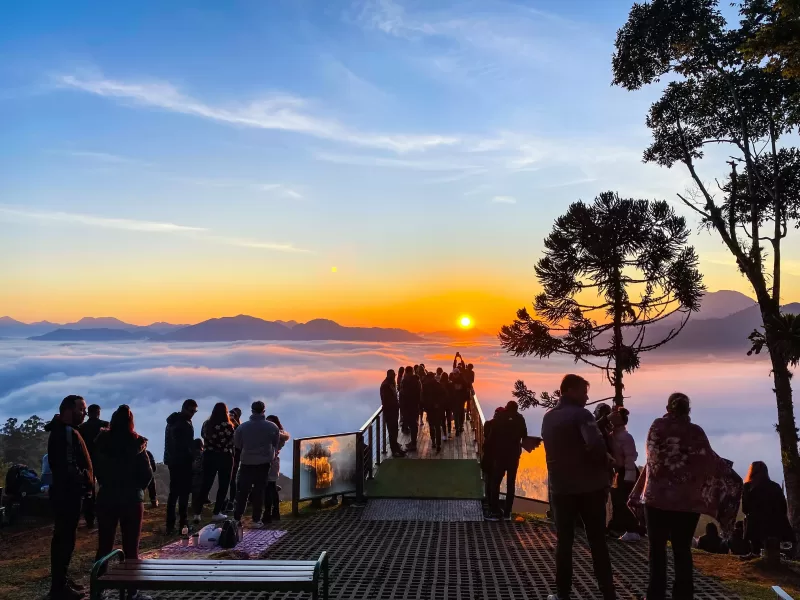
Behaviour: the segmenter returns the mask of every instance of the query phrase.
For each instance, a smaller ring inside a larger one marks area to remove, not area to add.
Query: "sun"
[[[464,315],[460,317],[459,322],[460,327],[466,329],[472,326],[473,323],[472,318],[467,315]]]

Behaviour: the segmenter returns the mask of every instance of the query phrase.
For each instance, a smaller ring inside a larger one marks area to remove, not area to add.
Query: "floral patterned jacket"
[[[629,504],[634,510],[644,505],[664,510],[701,513],[711,516],[719,521],[724,531],[731,531],[737,517],[742,491],[742,479],[732,470],[732,463],[718,456],[712,449],[703,428],[691,423],[689,416],[682,417],[669,414],[655,420],[648,433],[646,445],[647,458],[646,466],[629,498]]]
[[[234,453],[234,428],[232,424],[227,422],[218,423],[212,426],[207,420],[203,425],[201,431],[205,446],[205,450],[209,451]]]

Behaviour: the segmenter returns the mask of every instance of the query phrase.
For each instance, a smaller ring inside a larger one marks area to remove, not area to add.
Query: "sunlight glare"
[[[469,316],[465,315],[459,319],[459,325],[463,328],[469,328],[472,324],[472,320]]]

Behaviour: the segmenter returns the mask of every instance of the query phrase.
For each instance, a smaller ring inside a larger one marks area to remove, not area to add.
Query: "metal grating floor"
[[[446,500],[442,499],[428,500],[376,499],[370,500],[362,515],[362,520],[379,521],[416,521],[439,522],[472,522],[483,521],[483,512],[481,502],[477,500]]]
[[[553,589],[555,536],[550,524],[542,522],[498,522],[373,521],[363,518],[364,509],[350,507],[320,513],[304,519],[283,521],[277,525],[289,533],[265,553],[264,558],[281,559],[315,559],[323,549],[329,552],[331,563],[331,598],[353,600],[544,600]],[[611,541],[610,546],[619,600],[633,600],[644,595],[648,574],[645,542],[632,545]],[[582,534],[577,534],[574,556],[574,587],[572,599],[587,600],[598,597],[592,571],[590,554]],[[265,594],[179,593],[173,592],[154,595],[160,600],[236,600],[309,598],[300,594]],[[732,600],[737,597],[708,577],[696,576],[695,600]]]

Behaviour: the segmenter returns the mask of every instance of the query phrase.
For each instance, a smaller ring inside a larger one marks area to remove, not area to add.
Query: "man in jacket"
[[[421,382],[419,376],[413,371],[409,375],[407,371],[403,379],[400,392],[400,408],[402,415],[404,425],[409,428],[408,434],[411,440],[407,446],[406,450],[411,451],[416,451],[417,447],[418,425],[417,418],[420,411],[421,391]]]
[[[241,450],[240,464],[237,483],[237,496],[234,509],[234,520],[241,521],[249,497],[253,500],[253,526],[257,528],[264,527],[261,519],[265,491],[272,462],[278,449],[280,441],[280,430],[276,424],[266,419],[264,401],[254,401],[251,406],[252,413],[248,421],[244,422],[234,431],[234,446]]]
[[[95,446],[95,441],[102,429],[108,428],[109,423],[100,419],[101,407],[96,404],[92,404],[87,408],[88,418],[79,428],[79,430],[93,463],[95,462],[94,450]],[[94,484],[89,494],[85,499],[83,505],[83,513],[87,528],[93,528],[95,521],[95,506],[96,490]]]
[[[424,404],[424,408],[427,415],[432,444],[436,451],[440,453],[442,445],[443,429],[445,417],[445,404],[446,400],[444,390],[440,384],[436,380],[433,371],[426,374],[423,383],[423,391],[422,395]]]
[[[492,480],[489,520],[497,520],[502,517],[510,521],[516,491],[515,484],[522,448],[522,441],[527,435],[527,426],[525,420],[518,412],[518,406],[516,402],[510,401],[502,412],[495,413],[487,440],[488,452],[492,461],[490,469]],[[506,494],[505,503],[502,508],[499,501],[500,487],[504,477],[506,477]]]
[[[399,406],[396,386],[395,381],[396,376],[394,370],[390,369],[380,387],[380,395],[384,419],[388,435],[391,450],[393,458],[400,458],[406,455],[398,443],[398,432]]]
[[[557,594],[549,596],[549,600],[564,600],[569,599],[572,585],[572,554],[575,524],[578,516],[582,517],[599,587],[604,600],[616,599],[610,560],[605,535],[606,501],[609,485],[609,461],[605,442],[594,417],[585,407],[588,400],[588,382],[578,375],[570,374],[565,376],[560,385],[561,398],[556,406],[545,414],[542,425],[542,436],[545,446],[550,488],[550,499],[555,518],[557,534],[556,565],[556,582]]]
[[[164,462],[168,467],[170,479],[166,519],[166,529],[168,535],[175,532],[176,512],[176,503],[178,508],[181,529],[188,524],[188,502],[192,487],[192,472],[194,433],[192,419],[198,408],[195,400],[189,398],[183,402],[181,411],[173,413],[167,418],[167,424],[165,429]]]
[[[76,534],[82,503],[94,482],[91,459],[78,429],[86,416],[86,402],[81,396],[71,395],[62,400],[58,414],[44,429],[49,432],[48,445],[48,456],[53,479],[49,491],[54,519],[53,535],[51,545],[51,600],[76,600],[83,597],[82,588],[67,577],[68,568],[75,546]]]

